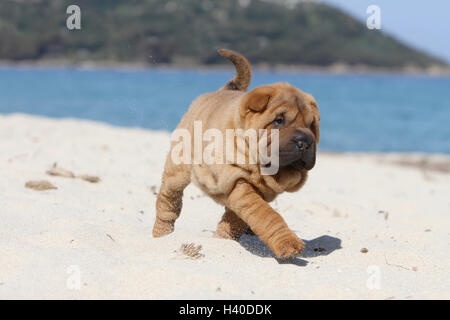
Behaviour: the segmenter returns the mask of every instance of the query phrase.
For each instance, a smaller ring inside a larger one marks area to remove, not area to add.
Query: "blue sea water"
[[[254,72],[252,87],[282,81],[286,81],[316,96],[321,114],[321,149],[337,151],[408,151],[450,154],[450,77],[438,77],[391,75],[350,75],[267,72]],[[102,121],[115,125],[164,130],[173,130],[193,99],[200,94],[216,90],[233,76],[233,71],[210,71],[153,69],[139,71],[19,68],[0,67],[0,113],[4,114],[20,112],[57,118],[70,117]]]

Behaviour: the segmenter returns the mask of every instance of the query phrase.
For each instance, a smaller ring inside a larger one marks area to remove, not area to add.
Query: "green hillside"
[[[216,54],[215,49],[225,47],[242,52],[254,63],[283,64],[295,64],[325,66],[338,62],[351,65],[362,64],[377,67],[400,67],[411,65],[422,67],[433,65],[446,65],[442,61],[410,48],[383,33],[367,29],[365,25],[339,10],[324,4],[303,3],[291,8],[271,2],[259,0],[248,1],[228,0],[130,0],[124,1],[98,0],[0,0],[0,60],[21,61],[25,60],[58,59],[73,62],[92,60],[104,60],[122,62],[172,63],[183,61],[204,64],[222,63],[223,59]],[[66,28],[66,7],[71,4],[80,5],[82,14],[82,30],[70,31]]]

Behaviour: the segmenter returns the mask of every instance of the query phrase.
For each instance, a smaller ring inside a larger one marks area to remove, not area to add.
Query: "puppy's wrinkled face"
[[[320,116],[317,104],[313,97],[309,94],[305,93],[291,85],[287,83],[278,83],[271,85],[258,87],[246,95],[243,100],[240,109],[240,114],[242,118],[243,116],[245,129],[265,129],[270,130],[275,129],[279,129],[279,161],[280,167],[285,167],[290,166],[300,170],[309,170],[313,168],[315,164],[317,147],[319,140],[319,124]]]

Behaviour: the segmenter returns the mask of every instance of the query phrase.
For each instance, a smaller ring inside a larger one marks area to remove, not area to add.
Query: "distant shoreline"
[[[444,173],[450,173],[450,153],[444,152],[432,152],[413,150],[406,151],[392,150],[388,150],[384,151],[380,150],[339,150],[319,147],[319,153],[323,155],[339,157],[340,156],[352,156],[356,157],[371,156],[378,159],[381,163],[390,163],[406,167],[412,167],[418,169],[434,171]],[[106,121],[75,117],[59,117],[21,112],[16,112],[8,113],[0,112],[0,121],[10,119],[17,119],[25,121],[30,121],[52,123],[77,123],[81,125],[95,126],[103,128],[108,128],[112,130],[125,131],[134,131],[151,133],[170,136],[172,130],[166,129],[158,129],[145,127],[114,124]]]
[[[73,62],[65,60],[53,60],[25,61],[18,62],[14,61],[0,60],[0,68],[73,68],[83,70],[102,70],[106,69],[119,70],[128,70],[132,71],[157,69],[178,70],[201,70],[203,71],[226,70],[234,69],[231,65],[221,64],[208,65],[191,63],[157,63],[151,64],[143,62],[128,62],[106,61],[89,61]],[[329,66],[303,65],[287,65],[281,64],[277,65],[261,64],[252,64],[253,70],[258,71],[274,72],[297,73],[317,73],[346,74],[374,74],[378,75],[382,74],[393,75],[417,75],[443,77],[450,76],[450,67],[431,66],[427,68],[421,68],[414,66],[410,66],[398,68],[374,67],[366,65],[350,65],[342,63],[336,63]]]

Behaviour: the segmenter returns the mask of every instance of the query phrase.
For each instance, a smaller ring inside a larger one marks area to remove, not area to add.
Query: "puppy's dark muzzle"
[[[306,133],[302,131],[298,131],[293,135],[292,139],[297,149],[298,154],[300,158],[293,164],[297,167],[301,166],[303,169],[309,170],[313,168],[315,164],[316,158],[316,150],[315,141],[314,137],[310,134]]]
[[[314,167],[316,160],[316,149],[315,138],[309,133],[301,131],[297,131],[292,135],[289,145],[285,150],[281,150],[280,155],[280,164],[283,166],[289,165],[299,170],[305,169],[308,170],[312,169]]]

